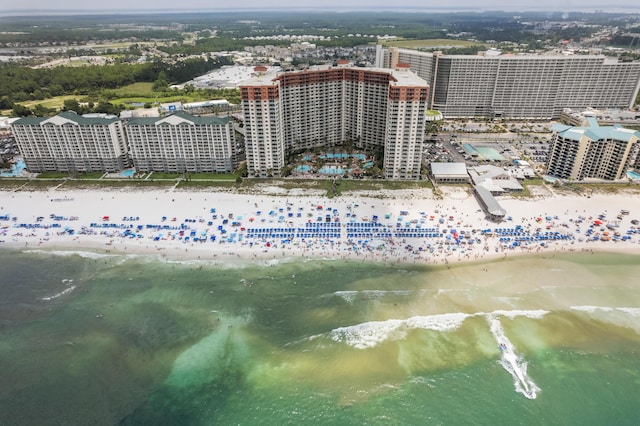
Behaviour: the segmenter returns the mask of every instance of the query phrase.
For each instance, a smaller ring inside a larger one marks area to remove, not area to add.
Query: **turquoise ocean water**
[[[195,262],[176,263],[141,257],[66,255],[38,252],[21,253],[2,251],[0,275],[0,425],[283,425],[288,424],[351,425],[495,424],[636,425],[640,418],[640,258],[631,256],[583,253],[540,257],[523,257],[447,267],[431,267],[320,260],[291,260],[273,264],[219,266]]]

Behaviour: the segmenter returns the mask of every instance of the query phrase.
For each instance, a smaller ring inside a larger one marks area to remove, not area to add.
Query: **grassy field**
[[[131,103],[139,103],[157,105],[158,103],[181,102],[186,103],[208,100],[211,98],[200,91],[195,91],[189,94],[175,94],[170,91],[166,92],[153,92],[153,83],[147,82],[139,82],[115,89],[108,90],[116,95],[116,99],[109,101],[114,104],[127,106]],[[38,104],[40,104],[47,108],[54,108],[60,110],[63,106],[65,100],[74,99],[80,102],[87,97],[84,95],[64,95],[41,100],[19,102],[20,105],[31,108]],[[7,116],[11,115],[12,110],[0,110],[0,115]]]
[[[440,48],[463,47],[467,47],[477,45],[484,45],[484,43],[472,41],[452,39],[427,39],[423,40],[396,40],[383,42],[384,45],[389,47],[410,48],[414,49],[425,48]]]
[[[112,90],[113,93],[120,97],[123,96],[129,96],[152,97],[154,94],[153,89],[153,83],[149,82],[138,82]]]
[[[210,99],[196,91],[189,95],[182,94],[178,95],[171,94],[171,92],[160,93],[151,91],[152,83],[136,83],[131,85],[114,90],[119,97],[111,101],[114,104],[147,103],[155,104],[156,103],[181,102],[186,103],[206,100]]]
[[[18,103],[26,107],[33,108],[35,105],[40,104],[47,108],[55,108],[60,109],[64,106],[64,101],[70,99],[75,99],[79,100],[84,96],[78,95],[66,95],[62,96],[58,96],[43,100],[37,100],[20,102]],[[8,115],[12,112],[10,110],[1,111],[2,115]]]

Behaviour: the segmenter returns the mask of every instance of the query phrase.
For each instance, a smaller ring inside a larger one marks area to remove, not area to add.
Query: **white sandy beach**
[[[152,254],[176,260],[200,259],[224,262],[257,259],[261,261],[286,257],[320,257],[428,264],[479,260],[525,253],[589,250],[640,253],[640,228],[631,224],[631,219],[640,218],[640,198],[626,194],[581,196],[551,195],[524,200],[506,197],[498,199],[511,219],[498,223],[487,220],[476,199],[461,187],[444,187],[442,199],[435,198],[430,190],[356,193],[332,199],[310,192],[288,192],[279,188],[267,188],[258,195],[237,194],[229,192],[145,190],[69,190],[57,189],[29,192],[0,192],[0,248],[87,251],[102,253]],[[630,214],[619,214],[624,209]]]

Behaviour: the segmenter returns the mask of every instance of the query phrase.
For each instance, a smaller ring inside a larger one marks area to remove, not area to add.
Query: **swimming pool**
[[[294,169],[298,172],[307,172],[311,170],[311,167],[308,165],[301,165],[299,166],[298,166]]]
[[[329,153],[327,154],[319,155],[319,159],[341,159],[354,158],[362,161],[366,159],[366,155],[359,153],[354,154],[338,153]],[[309,161],[313,160],[313,155],[306,155],[302,157],[304,161]]]
[[[330,165],[331,166],[324,166],[318,170],[318,173],[330,175],[340,175],[344,173],[346,171],[342,167]]]
[[[495,149],[491,147],[483,146],[475,146],[466,142],[463,146],[466,151],[473,157],[476,157],[483,160],[490,160],[501,161],[505,158]]]
[[[627,175],[630,179],[635,180],[640,180],[640,174],[636,172],[632,171],[627,171]]]
[[[329,154],[321,155],[320,158],[325,159],[346,159],[350,157],[355,158],[360,160],[364,160],[366,158],[365,154],[355,154],[335,153],[327,153]]]
[[[135,173],[135,169],[128,169],[126,170],[122,170],[124,171],[120,172],[120,176],[125,177],[132,177]]]
[[[13,164],[10,172],[4,172],[0,173],[1,178],[2,177],[14,177],[19,176],[26,167],[26,165],[22,159],[18,159],[15,164]]]

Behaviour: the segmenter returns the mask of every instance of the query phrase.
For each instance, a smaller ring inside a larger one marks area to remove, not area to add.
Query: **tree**
[[[160,71],[156,80],[154,81],[153,86],[153,91],[163,91],[167,89],[168,87],[167,77],[165,72],[164,71]]]
[[[51,116],[55,111],[55,109],[45,107],[45,106],[41,104],[36,104],[33,110],[34,115],[41,117]]]
[[[65,99],[63,103],[63,110],[66,111],[74,111],[78,113],[78,114],[82,114],[83,113],[82,108],[79,104],[79,102],[75,99]]]
[[[24,106],[20,104],[14,104],[12,111],[12,115],[15,116],[20,117],[24,117],[33,115],[33,111],[27,107]]]

